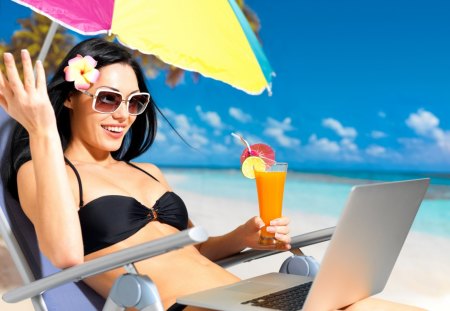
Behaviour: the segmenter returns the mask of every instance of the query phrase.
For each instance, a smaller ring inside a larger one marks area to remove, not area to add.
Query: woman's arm
[[[6,69],[6,78],[0,72],[0,104],[12,118],[16,119],[28,132],[32,160],[22,165],[19,170],[17,176],[18,190],[21,206],[35,228],[40,248],[56,267],[64,268],[83,262],[83,247],[76,203],[65,166],[62,147],[56,124],[56,118],[47,93],[44,68],[40,62],[36,63],[37,74],[35,78],[29,53],[24,49],[21,54],[24,71],[24,83],[20,79],[12,54],[4,53],[4,61]]]

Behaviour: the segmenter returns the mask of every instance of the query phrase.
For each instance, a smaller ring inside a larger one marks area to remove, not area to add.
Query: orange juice
[[[269,225],[271,220],[281,217],[282,213],[283,194],[287,171],[287,163],[284,169],[272,171],[255,171],[255,175],[258,197],[260,216],[267,227]],[[261,231],[261,235],[260,244],[275,244],[274,234],[266,231],[264,226]]]

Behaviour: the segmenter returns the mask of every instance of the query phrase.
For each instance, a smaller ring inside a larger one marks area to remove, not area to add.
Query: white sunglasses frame
[[[145,92],[133,93],[124,99],[124,95],[120,92],[113,90],[97,89],[94,95],[86,90],[80,90],[81,93],[86,95],[90,97],[92,97],[92,109],[96,112],[104,114],[112,114],[118,110],[124,102],[126,103],[126,107],[127,111],[130,115],[136,116],[142,114],[146,109],[150,101],[151,97],[150,93]],[[95,108],[96,104],[96,102],[98,95],[102,92],[108,92],[118,94],[122,97],[121,103],[115,110],[110,112],[100,111]],[[133,96],[137,96],[138,95],[148,95],[148,100],[143,109],[140,113],[131,113],[129,110],[129,104],[130,100]]]

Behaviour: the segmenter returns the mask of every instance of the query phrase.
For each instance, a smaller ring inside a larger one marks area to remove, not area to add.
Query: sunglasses
[[[82,93],[89,96],[93,98],[92,107],[94,111],[101,113],[113,113],[118,109],[124,101],[127,105],[127,110],[130,115],[138,115],[144,112],[150,100],[150,94],[145,92],[139,93],[135,93],[131,94],[127,99],[123,99],[123,95],[119,92],[111,90],[97,90],[95,94],[92,94],[87,91],[83,90]]]

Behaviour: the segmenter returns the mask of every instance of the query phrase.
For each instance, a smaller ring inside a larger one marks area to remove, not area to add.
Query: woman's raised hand
[[[245,223],[241,227],[242,238],[245,239],[246,247],[257,249],[266,250],[271,249],[288,250],[291,248],[290,241],[291,243],[291,238],[289,234],[290,231],[288,226],[290,221],[289,218],[285,217],[278,218],[271,221],[269,227],[268,225],[266,229],[267,231],[275,234],[275,238],[279,243],[275,245],[262,245],[258,243],[259,239],[260,229],[265,225],[262,219],[256,216],[252,218]]]
[[[6,76],[0,72],[0,106],[13,118],[25,127],[29,134],[44,132],[50,129],[56,128],[56,120],[54,111],[49,99],[46,86],[45,72],[42,64],[39,60],[36,64],[36,77],[35,77],[30,56],[28,50],[21,50],[21,56],[23,67],[23,82],[21,81],[12,53],[4,53],[3,57],[6,70]]]

